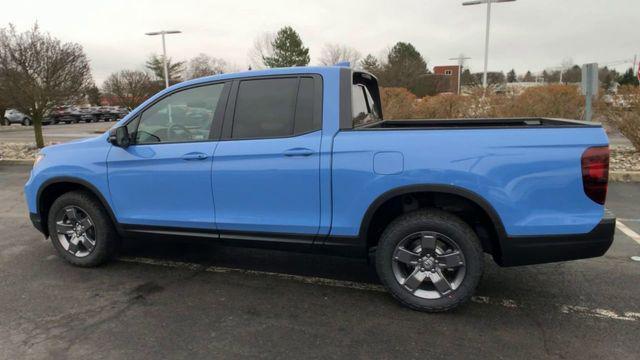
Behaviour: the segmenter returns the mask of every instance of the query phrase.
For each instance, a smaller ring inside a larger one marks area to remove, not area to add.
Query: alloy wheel
[[[466,274],[465,261],[464,255],[459,246],[454,240],[443,234],[429,231],[424,231],[411,234],[400,241],[394,250],[392,266],[393,273],[398,283],[415,296],[426,299],[437,299],[448,295],[462,284]]]
[[[57,239],[65,250],[77,257],[85,257],[92,253],[96,245],[96,236],[94,223],[86,211],[77,206],[68,206],[61,210],[56,218],[56,223]]]

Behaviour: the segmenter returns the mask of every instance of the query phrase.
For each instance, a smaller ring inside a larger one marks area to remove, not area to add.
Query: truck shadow
[[[155,260],[187,262],[203,265],[298,275],[320,277],[348,281],[371,283],[379,283],[374,267],[367,263],[366,259],[351,258],[265,249],[257,249],[227,246],[201,240],[163,240],[141,239],[125,239],[119,256],[150,258]]]
[[[362,259],[274,250],[233,247],[201,240],[126,239],[120,252],[121,257],[152,259],[161,262],[179,262],[236,269],[277,273],[373,284],[380,284],[373,265]],[[484,274],[478,288],[477,295],[488,296],[498,299],[513,298],[521,300],[533,297],[547,301],[558,302],[563,298],[579,298],[583,291],[581,278],[585,261],[574,264],[560,263],[507,268],[499,267],[489,255],[485,255]],[[555,283],[564,284],[560,289],[552,285]]]

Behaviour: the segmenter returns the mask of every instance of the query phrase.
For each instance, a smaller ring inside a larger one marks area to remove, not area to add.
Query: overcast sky
[[[411,42],[427,60],[430,68],[440,64],[453,64],[447,59],[462,53],[473,58],[466,64],[474,71],[482,71],[486,6],[461,6],[462,0],[325,0],[321,1],[253,0],[228,1],[164,0],[145,1],[55,0],[7,0],[0,11],[2,27],[11,22],[23,31],[37,21],[42,29],[63,40],[81,43],[90,58],[94,77],[99,85],[112,72],[127,68],[141,69],[148,54],[161,52],[161,38],[144,36],[145,32],[163,29],[179,29],[184,33],[167,37],[168,56],[178,60],[185,60],[202,52],[225,59],[242,70],[249,64],[248,53],[259,33],[276,31],[284,25],[290,25],[299,32],[305,44],[310,48],[312,64],[317,64],[322,46],[326,43],[342,43],[356,48],[363,54],[371,53],[378,55],[398,41]],[[507,70],[515,68],[518,73],[528,70],[537,71],[559,65],[568,58],[579,64],[590,62],[602,63],[632,58],[635,53],[640,54],[640,0],[519,0],[515,2],[493,4],[489,70]],[[631,65],[624,64],[616,67],[621,70]]]

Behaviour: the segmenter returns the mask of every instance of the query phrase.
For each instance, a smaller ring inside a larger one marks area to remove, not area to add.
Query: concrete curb
[[[0,165],[33,165],[34,161],[35,160],[23,159],[0,159]]]
[[[609,175],[609,180],[613,182],[640,182],[640,171],[611,171]]]

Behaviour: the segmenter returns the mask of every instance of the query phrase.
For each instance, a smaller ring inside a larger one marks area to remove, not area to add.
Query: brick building
[[[438,77],[446,80],[447,81],[442,81],[439,87],[438,92],[443,92],[458,93],[458,89],[459,65],[445,65],[443,66],[435,66],[433,69],[433,73]]]

